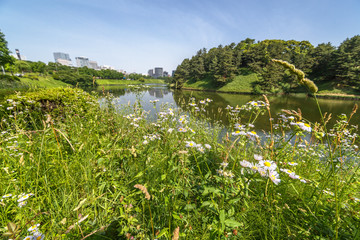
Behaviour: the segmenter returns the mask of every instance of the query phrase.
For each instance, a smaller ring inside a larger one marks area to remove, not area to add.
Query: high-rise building
[[[56,62],[61,64],[62,65],[68,66],[72,66],[72,62],[68,60],[62,59],[60,59],[60,58],[56,60]]]
[[[69,58],[69,54],[60,52],[55,52],[53,53],[55,61],[57,61],[57,59],[62,59],[66,60],[71,61],[70,56]]]
[[[69,54],[60,52],[55,52],[53,53],[55,61],[55,62],[59,63],[63,65],[70,66],[72,66],[72,64],[71,60],[69,56]]]
[[[100,69],[96,61],[89,61],[89,62],[90,67],[88,67],[96,70]]]
[[[155,67],[155,72],[154,77],[156,78],[164,76],[163,75],[163,68],[159,67]]]
[[[75,58],[76,60],[77,66],[80,67],[86,67],[90,68],[90,66],[89,59],[85,57],[77,57]]]
[[[163,73],[163,77],[169,77],[169,75],[167,71],[164,71]]]
[[[149,70],[148,71],[148,76],[153,77],[154,73],[154,71],[155,70],[151,69]]]

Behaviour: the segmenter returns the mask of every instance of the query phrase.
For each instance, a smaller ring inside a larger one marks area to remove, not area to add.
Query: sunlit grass
[[[177,234],[182,239],[353,239],[360,237],[359,152],[356,128],[348,123],[355,111],[340,116],[333,129],[328,131],[320,124],[311,123],[303,119],[300,112],[284,111],[277,122],[269,119],[271,130],[266,132],[254,131],[253,124],[260,115],[269,113],[267,100],[249,102],[241,106],[228,106],[224,111],[230,123],[225,134],[222,133],[223,125],[206,121],[206,112],[210,104],[214,104],[211,99],[182,99],[182,109],[169,105],[162,105],[156,114],[157,118],[150,122],[148,113],[143,109],[140,101],[117,108],[112,104],[116,99],[110,95],[94,96],[77,89],[68,89],[47,90],[9,97],[1,104],[0,147],[1,164],[0,169],[0,232],[12,239],[43,235],[48,239],[119,239],[170,239]],[[34,225],[35,232],[28,231]],[[154,106],[160,103],[153,101]]]

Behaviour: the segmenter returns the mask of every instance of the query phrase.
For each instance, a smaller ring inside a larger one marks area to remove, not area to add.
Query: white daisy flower
[[[38,230],[38,226],[39,228],[40,224],[36,224],[32,226],[27,230],[30,232],[37,232]]]
[[[20,207],[20,208],[26,205],[27,203],[27,201],[23,201],[18,203],[18,207]]]
[[[187,129],[182,127],[179,127],[178,130],[178,132],[187,132]]]
[[[250,169],[255,172],[258,172],[260,167],[258,164],[251,164]]]
[[[255,154],[254,155],[254,159],[258,161],[264,160],[263,159],[263,157],[261,155]]]
[[[292,162],[287,163],[292,166],[294,166],[298,165],[298,163]]]
[[[227,167],[229,163],[227,162],[223,162],[219,164],[221,165],[221,166],[225,168]]]
[[[191,141],[185,141],[186,143],[186,147],[196,147],[197,145],[195,142]]]
[[[240,165],[243,167],[247,167],[245,168],[251,167],[251,163],[245,160],[241,160],[243,161],[240,161]]]
[[[3,195],[2,198],[9,198],[13,196],[12,194],[5,194],[7,195]]]
[[[271,171],[275,170],[277,167],[276,163],[272,161],[268,160],[261,160],[260,162],[259,160],[259,165],[266,170]]]
[[[232,132],[233,137],[234,136],[243,135],[245,135],[247,134],[243,131],[236,130],[238,131]]]
[[[269,177],[276,185],[280,183],[281,179],[279,178],[279,174],[275,171],[269,171]]]
[[[261,176],[264,177],[268,176],[268,171],[263,168],[259,167],[258,171]]]

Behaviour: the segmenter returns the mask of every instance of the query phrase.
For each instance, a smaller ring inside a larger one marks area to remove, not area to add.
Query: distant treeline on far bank
[[[251,82],[251,92],[258,93],[294,92],[299,91],[295,77],[278,65],[271,61],[271,59],[280,59],[295,65],[299,69],[305,72],[306,76],[311,79],[317,84],[330,84],[336,88],[346,88],[355,93],[360,93],[360,34],[353,37],[342,42],[338,48],[329,43],[322,43],[315,47],[308,41],[282,40],[266,40],[255,42],[255,40],[248,38],[238,43],[234,43],[224,46],[220,45],[209,50],[203,49],[199,50],[193,57],[184,59],[177,68],[172,82],[174,87],[179,88],[186,87],[199,81],[205,82],[205,85],[213,89],[218,89],[233,81],[238,75],[247,75],[252,74],[256,75],[256,80]]]

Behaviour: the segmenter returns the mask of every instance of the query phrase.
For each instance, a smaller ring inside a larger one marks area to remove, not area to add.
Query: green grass
[[[318,89],[319,87],[318,95],[323,96],[330,96],[349,97],[360,96],[360,92],[353,88],[349,86],[347,87],[341,87],[341,86],[331,82],[326,82],[322,83],[317,83]]]
[[[37,74],[33,75],[36,76],[37,76],[39,80],[35,80],[28,78],[24,77],[20,77],[21,82],[31,88],[35,87],[38,88],[53,88],[70,86],[72,85],[70,85],[61,81],[53,79],[51,76],[40,76]]]
[[[360,159],[354,127],[348,124],[349,113],[340,116],[333,130],[327,133],[323,125],[305,122],[299,114],[289,113],[263,137],[254,132],[251,125],[260,114],[268,114],[264,101],[250,102],[236,109],[225,111],[231,125],[222,134],[223,124],[217,123],[208,124],[206,114],[209,104],[216,104],[210,100],[196,99],[184,100],[180,108],[175,109],[163,104],[155,124],[151,124],[148,113],[142,107],[140,101],[131,106],[125,105],[116,111],[112,104],[112,96],[98,98],[78,89],[68,88],[64,89],[45,89],[7,97],[0,105],[0,187],[0,234],[7,234],[10,239],[22,239],[31,233],[26,230],[32,225],[40,224],[37,229],[49,239],[82,239],[89,235],[93,239],[175,239],[177,228],[181,239],[358,239],[360,235],[360,176],[359,169]],[[251,116],[249,122],[240,122],[242,115]]]
[[[184,84],[184,88],[196,89],[201,90],[209,90],[222,92],[243,93],[251,93],[252,91],[252,87],[255,82],[258,81],[257,75],[254,73],[249,73],[247,74],[239,75],[235,77],[232,81],[226,84],[225,86],[219,87],[214,86],[211,82],[207,80],[203,80],[195,82],[187,82]]]
[[[99,85],[124,85],[135,84],[139,84],[156,83],[163,84],[165,83],[164,80],[160,79],[145,79],[145,81],[143,82],[136,80],[126,80],[108,79],[98,79],[96,80]]]

